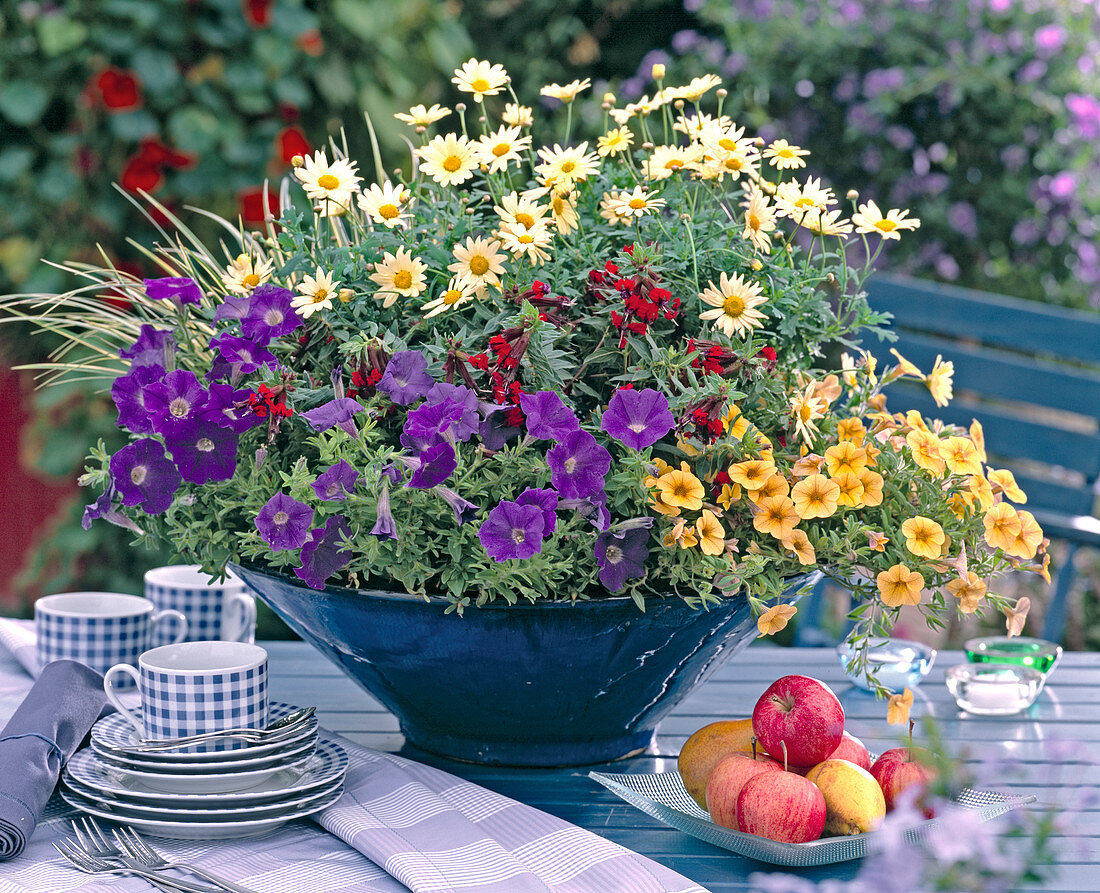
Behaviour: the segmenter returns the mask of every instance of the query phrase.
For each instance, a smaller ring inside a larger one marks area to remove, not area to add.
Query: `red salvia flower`
[[[275,0],[242,0],[242,12],[247,23],[254,28],[266,28],[270,26],[272,8]]]
[[[153,165],[143,160],[138,154],[128,159],[120,177],[120,184],[126,191],[135,192],[142,190],[149,193],[155,193],[164,183],[164,176],[159,165]]]
[[[139,79],[131,72],[112,66],[101,71],[94,79],[94,88],[105,108],[112,112],[122,112],[137,109],[142,105],[143,97]]]
[[[261,186],[238,192],[238,204],[241,217],[246,225],[257,227],[262,227],[265,221],[264,212],[264,191]],[[269,188],[267,191],[268,205],[273,214],[278,212],[278,194]]]
[[[312,148],[303,130],[296,126],[289,126],[280,131],[276,138],[277,155],[287,165],[291,164],[295,155],[306,156],[312,154]]]

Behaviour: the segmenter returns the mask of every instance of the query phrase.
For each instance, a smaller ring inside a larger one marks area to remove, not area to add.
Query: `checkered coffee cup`
[[[54,660],[69,659],[82,663],[101,673],[117,663],[136,662],[141,653],[150,647],[154,635],[161,627],[175,641],[182,641],[187,634],[187,619],[178,610],[159,610],[147,599],[125,594],[101,592],[76,592],[51,595],[38,599],[34,606],[38,659],[40,669]]]
[[[256,604],[243,582],[229,572],[223,581],[213,580],[196,565],[175,565],[155,568],[146,573],[144,579],[145,596],[159,608],[178,611],[188,618],[188,632],[184,641],[207,641],[214,640],[255,642]],[[173,642],[166,629],[154,635],[153,646],[159,646]]]
[[[104,676],[104,690],[111,702],[144,739],[166,739],[236,728],[266,728],[268,707],[267,672],[268,668],[267,651],[253,643],[217,642],[188,642],[154,648],[141,655],[136,666],[119,664],[110,668]],[[137,683],[141,706],[140,714],[128,709],[118,697],[119,682],[130,679]],[[214,742],[194,749],[225,749],[226,742]]]

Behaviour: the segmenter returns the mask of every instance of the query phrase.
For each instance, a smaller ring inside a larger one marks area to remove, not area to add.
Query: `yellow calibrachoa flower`
[[[688,523],[683,519],[678,519],[672,530],[666,534],[663,540],[663,543],[668,549],[677,544],[681,549],[686,549],[699,545],[694,526]]]
[[[375,263],[375,270],[369,277],[380,286],[374,297],[383,301],[383,307],[390,307],[399,296],[410,297],[418,297],[426,286],[427,265],[415,258],[404,248],[399,248],[396,255],[384,251],[383,260]]]
[[[1035,557],[1037,551],[1043,539],[1043,533],[1042,529],[1031,512],[1024,510],[1019,510],[1018,515],[1020,523],[1020,532],[1015,539],[1012,547],[1005,550],[1009,555],[1029,560]]]
[[[421,160],[421,169],[434,180],[444,186],[461,184],[470,178],[478,167],[480,162],[480,150],[463,135],[448,134],[437,136],[415,151]]]
[[[905,439],[911,451],[912,456],[917,465],[938,478],[945,472],[946,464],[939,449],[939,439],[934,435],[928,432],[916,429],[909,432]]]
[[[661,514],[668,516],[674,517],[679,515],[680,511],[679,507],[667,505],[662,499],[660,492],[657,488],[657,477],[649,476],[644,479],[644,484],[651,492],[649,505]],[[666,473],[666,471],[659,471],[660,475]]]
[[[614,156],[627,151],[633,144],[633,135],[630,129],[624,127],[611,129],[597,139],[597,152],[600,157]]]
[[[422,104],[412,106],[407,114],[395,112],[394,117],[410,126],[425,128],[450,114],[452,110],[434,103],[429,109]]]
[[[968,486],[968,490],[972,501],[977,499],[982,511],[986,511],[993,507],[995,500],[993,491],[990,483],[984,475],[978,474],[971,476]]]
[[[503,66],[471,58],[455,71],[451,80],[461,91],[473,94],[474,100],[480,104],[485,96],[491,96],[499,94],[505,85],[511,80]]]
[[[784,604],[771,607],[764,611],[758,619],[757,624],[760,637],[772,635],[784,629],[797,612],[795,605]]]
[[[1030,599],[1026,597],[1022,597],[1017,602],[1014,608],[1005,608],[1007,636],[1011,638],[1022,634],[1030,607]]]
[[[849,471],[843,471],[831,476],[831,480],[836,483],[840,490],[837,502],[838,506],[843,507],[858,508],[864,505],[863,499],[865,490],[863,483],[858,475]]]
[[[887,720],[888,724],[906,726],[909,721],[910,712],[915,697],[909,688],[905,686],[903,693],[891,695],[888,701]]]
[[[941,556],[945,540],[945,535],[943,529],[935,520],[922,516],[916,516],[903,522],[900,530],[906,539],[906,547],[912,554],[929,559],[935,559]]]
[[[908,209],[903,210],[893,209],[884,214],[872,200],[859,206],[858,213],[854,214],[852,219],[858,233],[878,234],[884,239],[900,240],[899,230],[913,230],[920,226],[919,219],[907,217]]]
[[[785,477],[781,474],[775,473],[766,479],[762,487],[755,490],[749,490],[748,495],[751,501],[758,504],[763,499],[776,496],[784,496],[788,495],[790,491],[790,487]]]
[[[725,532],[720,522],[711,510],[704,509],[695,524],[695,529],[701,550],[704,554],[713,555],[721,555],[725,550]]]
[[[943,361],[941,356],[938,354],[932,370],[925,379],[925,383],[929,390],[937,406],[944,407],[948,406],[953,396],[953,375],[954,369],[952,361]]]
[[[743,279],[739,273],[731,278],[722,271],[718,286],[708,280],[708,286],[699,296],[702,302],[715,309],[706,310],[700,313],[700,319],[711,321],[728,337],[742,336],[763,324],[766,316],[756,308],[765,303],[767,299],[760,284]]]
[[[801,480],[792,490],[791,494],[798,516],[805,520],[816,518],[829,518],[837,511],[840,488],[837,484],[821,474],[815,474]]]
[[[776,472],[775,465],[769,461],[756,459],[758,460],[746,460],[733,464],[728,468],[727,472],[732,482],[739,484],[747,490],[757,490],[764,486],[768,478]]]
[[[866,433],[866,428],[861,419],[857,417],[854,418],[842,419],[838,422],[837,429],[837,436],[839,441],[844,442],[851,442],[858,446],[863,446]]]
[[[900,376],[907,375],[922,379],[926,378],[923,372],[911,362],[903,356],[895,348],[891,348],[890,353],[894,355],[899,361],[895,374]]]
[[[467,237],[465,244],[456,243],[453,250],[454,263],[448,265],[448,271],[463,279],[478,293],[484,292],[487,286],[500,287],[500,277],[505,271],[503,263],[508,257],[500,251],[500,243],[494,239]]]
[[[802,156],[808,156],[810,152],[797,146],[791,145],[784,139],[777,139],[767,146],[762,154],[764,158],[770,160],[773,166],[779,170],[785,170],[796,169],[806,167]]]
[[[986,473],[993,494],[1003,493],[1004,497],[1014,502],[1024,504],[1028,501],[1026,494],[1018,485],[1012,471],[1006,469],[998,470],[991,469]]]
[[[977,420],[973,420],[969,429],[970,438],[974,444],[980,459],[983,463],[987,461],[987,456],[985,447],[984,430],[981,424]]]
[[[870,531],[868,534],[868,545],[873,551],[880,552],[884,552],[886,544],[891,540],[881,532],[877,531]]]
[[[379,223],[391,229],[403,225],[403,221],[412,216],[405,212],[404,206],[408,195],[403,186],[392,184],[388,181],[380,185],[373,182],[364,192],[357,194],[357,203],[360,209],[370,217],[375,223]]]
[[[702,500],[705,494],[705,489],[701,481],[693,474],[687,471],[674,469],[659,477],[657,481],[661,500],[667,505],[681,509],[696,510],[702,508]]]
[[[863,490],[858,507],[872,507],[881,505],[883,498],[884,477],[867,467],[858,474]]]
[[[792,465],[791,472],[794,477],[800,478],[804,478],[812,474],[820,473],[824,465],[824,457],[813,453],[809,453],[801,457]]]
[[[780,541],[791,534],[800,520],[794,504],[789,496],[772,496],[762,500],[756,506],[757,511],[753,518],[753,527],[761,533],[769,534]]]
[[[983,521],[985,528],[985,540],[993,548],[998,548],[1008,552],[1015,547],[1016,539],[1021,535],[1022,527],[1020,517],[1016,509],[1008,503],[1001,502],[991,508],[984,516]]]
[[[967,571],[964,576],[955,579],[946,584],[947,591],[957,600],[959,609],[966,614],[973,614],[980,605],[981,599],[985,597],[987,589],[984,581],[973,572]]]
[[[876,578],[877,585],[882,602],[889,607],[899,607],[903,605],[914,605],[919,604],[924,586],[924,579],[922,575],[909,569],[906,565],[900,563],[894,565],[887,571],[880,572]]]
[[[825,452],[825,464],[828,474],[834,477],[839,474],[846,472],[856,475],[867,466],[867,454],[865,449],[849,441],[842,441],[837,444],[828,448]]]
[[[970,439],[962,436],[951,436],[940,442],[940,452],[946,463],[947,468],[952,474],[963,475],[976,475],[982,473],[982,465],[976,448]]]
[[[741,440],[749,429],[750,424],[736,404],[731,404],[722,418],[723,430],[730,439],[737,440]]]
[[[816,553],[805,532],[799,529],[795,529],[786,537],[782,539],[782,545],[794,552],[801,565],[806,566],[814,565],[816,561]]]
[[[742,489],[740,485],[736,484],[723,484],[716,500],[717,504],[727,511],[729,511],[732,504],[740,500],[742,496]]]

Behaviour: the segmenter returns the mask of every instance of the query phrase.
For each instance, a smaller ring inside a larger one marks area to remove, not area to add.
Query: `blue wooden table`
[[[848,729],[876,753],[898,744],[899,729],[885,724],[885,705],[848,683],[832,650],[754,647],[733,659],[673,712],[661,726],[657,755],[638,757],[599,767],[545,770],[489,768],[448,761],[406,746],[395,718],[310,646],[299,642],[269,642],[272,698],[298,704],[316,704],[322,724],[358,742],[382,750],[397,751],[544,810],[662,862],[715,892],[752,890],[747,878],[756,871],[780,870],[731,854],[659,823],[613,796],[586,776],[590,768],[616,772],[651,772],[675,770],[678,748],[693,731],[713,720],[748,716],[762,691],[778,677],[795,671],[829,682],[845,707]],[[1003,775],[998,790],[1037,796],[1039,804],[1065,804],[1079,786],[1100,787],[1100,653],[1067,653],[1037,702],[1026,713],[1007,718],[972,717],[960,712],[944,687],[944,669],[964,660],[959,652],[942,652],[928,678],[916,689],[913,716],[935,715],[950,746],[969,749],[971,761],[1010,758],[1020,767]],[[1100,804],[1073,819],[1073,836],[1056,836],[1056,881],[1029,889],[1073,893],[1100,890]],[[1050,771],[1049,745],[1062,741],[1082,742],[1093,752]],[[811,879],[852,879],[858,870],[858,861],[798,872]]]

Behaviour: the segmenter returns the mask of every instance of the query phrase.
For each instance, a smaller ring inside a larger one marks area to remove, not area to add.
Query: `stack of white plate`
[[[91,746],[75,753],[63,770],[61,796],[78,810],[158,836],[187,839],[210,839],[251,836],[267,833],[287,822],[327,808],[339,798],[348,764],[346,753],[333,739],[319,733],[315,717],[290,734],[271,743],[249,744],[225,739],[226,749],[195,752],[194,748],[138,754],[131,749],[139,743],[135,731],[125,719],[115,713],[98,721],[91,731]],[[298,708],[273,701],[269,708],[269,720],[280,719]]]

